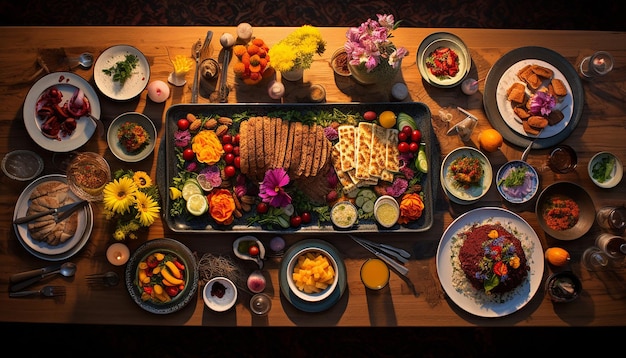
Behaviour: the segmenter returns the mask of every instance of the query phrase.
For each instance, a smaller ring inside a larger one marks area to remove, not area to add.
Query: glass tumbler
[[[581,73],[583,77],[587,79],[591,79],[603,76],[610,72],[613,68],[614,60],[611,54],[605,51],[598,51],[593,54],[584,58],[581,62],[579,68]]]

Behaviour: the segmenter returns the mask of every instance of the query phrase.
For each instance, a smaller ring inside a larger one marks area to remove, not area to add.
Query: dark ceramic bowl
[[[546,281],[545,288],[547,293],[553,302],[570,302],[576,300],[582,291],[582,284],[579,278],[571,271],[562,271],[551,275]]]
[[[578,185],[570,182],[556,182],[545,188],[540,194],[537,200],[535,210],[539,223],[544,231],[549,235],[560,240],[574,240],[579,238],[589,231],[595,220],[596,212],[594,204],[592,199],[584,189]],[[557,230],[549,227],[543,214],[549,209],[553,199],[571,199],[576,203],[579,209],[579,216],[578,220],[574,226],[568,229],[562,230]]]

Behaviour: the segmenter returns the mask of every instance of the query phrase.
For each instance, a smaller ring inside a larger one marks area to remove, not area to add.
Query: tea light
[[[130,256],[130,252],[128,247],[122,243],[114,243],[108,247],[106,254],[108,261],[112,264],[116,266],[120,266],[125,264],[128,260]]]
[[[170,90],[168,85],[164,81],[157,80],[150,83],[147,87],[148,92],[148,96],[153,102],[157,103],[161,103],[167,100],[170,94]]]

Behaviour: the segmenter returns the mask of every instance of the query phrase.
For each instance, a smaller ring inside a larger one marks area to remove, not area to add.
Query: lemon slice
[[[183,186],[182,191],[182,197],[186,200],[188,200],[191,195],[196,194],[203,194],[202,188],[201,187],[197,180],[193,179],[188,179]]]
[[[178,188],[174,187],[170,187],[169,190],[169,195],[171,200],[175,200],[181,197],[182,195],[182,193]]]
[[[207,212],[209,207],[208,202],[205,196],[201,194],[196,193],[189,196],[186,203],[186,207],[189,213],[195,216],[200,216]]]

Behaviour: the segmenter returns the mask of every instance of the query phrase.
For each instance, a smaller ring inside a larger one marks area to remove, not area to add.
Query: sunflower
[[[148,188],[148,187],[152,186],[152,180],[148,174],[146,172],[142,171],[138,171],[134,173],[132,178],[136,186],[140,189]]]
[[[142,225],[146,227],[151,225],[155,220],[158,216],[160,208],[157,202],[154,201],[152,197],[149,196],[143,192],[139,191],[136,195],[135,207],[138,211],[136,217]]]
[[[129,210],[134,201],[134,196],[137,191],[137,187],[132,179],[127,177],[122,177],[107,183],[103,191],[104,195],[103,199],[105,208],[115,213],[122,214]]]

